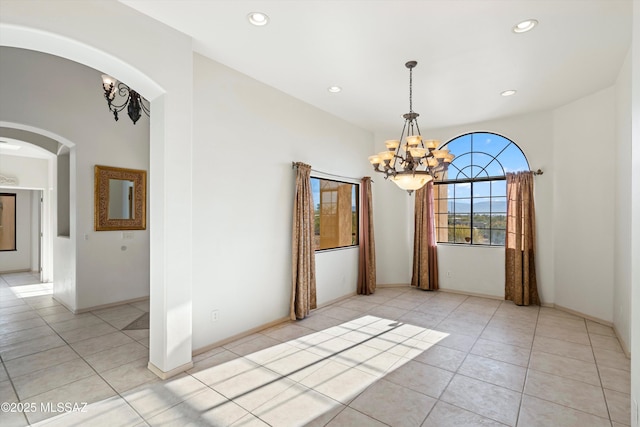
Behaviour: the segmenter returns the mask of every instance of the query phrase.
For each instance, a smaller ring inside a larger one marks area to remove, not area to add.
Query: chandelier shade
[[[141,111],[150,117],[150,109],[146,100],[138,93],[123,83],[107,75],[102,75],[104,96],[108,104],[108,109],[114,114],[114,118],[117,122],[119,118],[118,114],[126,107],[128,115],[135,125],[141,116]],[[120,104],[114,102],[116,95],[123,99]]]
[[[420,171],[413,174],[397,174],[390,179],[400,188],[409,192],[417,190],[421,188],[426,184],[434,178],[427,172],[423,171]]]
[[[440,144],[438,140],[432,139],[423,140],[419,128],[417,119],[420,115],[412,110],[412,70],[417,66],[417,61],[409,61],[405,65],[409,70],[410,77],[409,82],[409,112],[403,115],[405,120],[400,139],[385,141],[386,150],[369,157],[369,161],[373,166],[375,171],[384,174],[385,178],[394,182],[398,187],[411,193],[416,190],[421,188],[430,181],[437,178],[439,173],[444,173],[455,156],[446,149],[436,149]]]

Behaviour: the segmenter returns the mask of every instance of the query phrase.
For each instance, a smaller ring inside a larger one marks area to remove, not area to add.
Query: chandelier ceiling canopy
[[[412,102],[412,70],[417,66],[417,61],[409,61],[405,65],[409,70],[409,112],[403,115],[405,120],[401,135],[399,140],[385,140],[386,150],[369,157],[369,161],[373,166],[375,171],[384,174],[385,179],[391,179],[396,185],[410,194],[414,191],[421,188],[430,181],[437,177],[438,173],[444,172],[455,156],[446,149],[437,149],[440,143],[438,140],[431,139],[423,140],[419,128],[417,120],[419,114],[413,111]]]

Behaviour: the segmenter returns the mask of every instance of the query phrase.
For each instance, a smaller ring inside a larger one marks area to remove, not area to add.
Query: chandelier
[[[446,149],[437,149],[440,141],[432,139],[422,140],[417,120],[418,114],[412,110],[412,72],[417,63],[416,61],[409,61],[405,65],[409,70],[409,112],[403,115],[405,120],[401,135],[399,140],[385,140],[387,150],[368,157],[375,171],[384,174],[385,179],[391,179],[396,185],[410,194],[415,190],[419,189],[445,171],[455,156]]]
[[[114,113],[114,120],[119,121],[118,113],[127,107],[127,114],[135,125],[141,116],[141,110],[149,117],[150,111],[149,106],[145,105],[146,100],[125,84],[107,75],[102,75],[104,96],[107,101],[109,110]],[[125,100],[120,105],[113,102],[117,94]]]

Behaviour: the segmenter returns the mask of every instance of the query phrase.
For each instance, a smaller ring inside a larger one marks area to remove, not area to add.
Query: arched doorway
[[[0,121],[0,139],[19,148],[18,150],[0,153],[12,163],[11,174],[16,180],[15,184],[6,188],[34,192],[32,205],[31,226],[32,241],[30,247],[32,261],[31,266],[31,272],[39,272],[40,280],[44,282],[51,282],[53,278],[53,219],[51,213],[52,209],[53,185],[50,180],[55,168],[57,146],[63,146],[73,149],[73,144],[63,138],[52,135],[47,135],[42,129],[21,129],[18,125]],[[17,180],[17,169],[26,169],[30,172],[26,180]],[[19,163],[16,158],[21,160]]]
[[[62,17],[56,6],[43,2],[41,7],[28,7],[20,2],[4,5],[0,35],[1,45],[38,51],[60,56],[102,71],[128,83],[150,101],[154,113],[151,120],[149,192],[152,251],[150,272],[151,300],[150,368],[160,376],[168,376],[189,368],[191,364],[191,187],[190,173],[191,151],[191,134],[192,52],[190,39],[178,34],[116,2],[107,4],[90,2],[74,5],[74,16]],[[162,51],[132,48],[130,39],[114,37],[111,28],[103,25],[105,19],[126,20],[131,24],[153,29],[163,45]],[[172,59],[174,64],[169,71],[165,65]],[[168,92],[172,93],[170,99],[164,95]],[[109,52],[119,52],[118,57]]]

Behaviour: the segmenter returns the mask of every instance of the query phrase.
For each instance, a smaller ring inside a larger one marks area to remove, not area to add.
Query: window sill
[[[484,248],[492,248],[503,249],[506,247],[503,245],[486,245],[455,243],[450,243],[444,242],[442,243],[437,243],[437,246],[458,247],[463,247]]]
[[[346,250],[359,248],[359,245],[353,245],[351,246],[347,246],[335,248],[325,249],[314,250],[316,254],[320,253],[324,253],[329,252]]]

